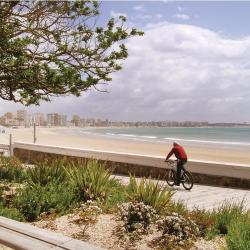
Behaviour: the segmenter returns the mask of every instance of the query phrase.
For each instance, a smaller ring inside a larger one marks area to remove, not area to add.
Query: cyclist
[[[178,144],[175,141],[173,144],[173,147],[167,156],[165,161],[169,161],[167,160],[174,154],[177,159],[177,168],[176,177],[176,181],[175,185],[179,186],[180,185],[181,177],[181,170],[184,169],[184,164],[186,164],[187,160],[187,155],[183,147]]]

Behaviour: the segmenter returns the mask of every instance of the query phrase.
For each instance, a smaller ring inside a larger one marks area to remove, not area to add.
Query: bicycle
[[[166,181],[169,186],[174,186],[177,180],[176,179],[176,174],[177,160],[175,161],[168,160],[167,162],[171,169],[168,169],[166,175]],[[186,190],[191,190],[193,186],[193,179],[192,174],[183,167],[183,168],[181,171],[181,183]]]

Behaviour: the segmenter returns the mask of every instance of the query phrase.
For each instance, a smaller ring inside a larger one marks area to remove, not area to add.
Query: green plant
[[[61,184],[55,184],[51,183],[46,186],[42,186],[38,185],[28,186],[24,188],[19,190],[15,199],[15,205],[20,211],[24,216],[27,221],[33,221],[37,219],[41,213],[48,213],[52,212],[54,213],[63,214],[77,206],[74,194],[71,187],[63,183]]]
[[[0,159],[0,179],[4,179],[13,182],[21,182],[26,179],[26,173],[24,168],[21,163],[17,158],[13,157],[7,157],[1,156]]]
[[[87,201],[86,203],[82,203],[79,208],[74,209],[74,213],[72,213],[69,217],[70,223],[74,223],[78,225],[81,229],[81,232],[76,234],[75,236],[78,238],[83,238],[87,235],[85,235],[87,229],[97,222],[97,217],[102,213],[102,209],[100,208],[96,202],[92,201]]]
[[[179,200],[177,201],[171,200],[171,202],[170,202],[168,210],[166,211],[166,215],[174,213],[176,213],[183,216],[183,217],[187,218],[189,216],[190,210],[189,211],[185,203],[183,202],[185,201]]]
[[[221,235],[219,234],[226,235],[228,232],[228,228],[231,222],[237,220],[243,214],[244,210],[244,201],[240,202],[242,203],[232,203],[226,202],[220,207],[212,212],[211,215],[212,220],[214,220],[214,223],[211,230],[208,233],[208,238],[210,239],[217,235]]]
[[[95,160],[88,160],[85,166],[81,163],[71,163],[71,167],[67,168],[66,171],[70,181],[75,190],[76,193],[79,198],[84,201],[91,200],[96,200],[100,202],[104,202],[114,193],[121,188],[120,182],[116,178],[111,176],[111,171],[106,169],[104,164],[102,164]]]
[[[227,247],[228,250],[243,250],[250,249],[250,211],[247,211],[249,212],[239,217],[238,219],[231,222],[228,228],[228,233],[226,237],[226,241]]]
[[[117,236],[123,243],[122,243],[126,249],[134,249],[133,244],[134,241],[141,239],[142,235],[148,234],[152,229],[151,225],[159,218],[155,210],[150,206],[144,204],[143,202],[131,201],[132,202],[123,203],[118,206],[118,217],[122,223],[117,227],[115,232]]]
[[[126,202],[127,200],[126,192],[123,190],[125,190],[125,186],[121,185],[120,184],[117,188],[108,195],[105,201],[100,203],[99,205],[102,209],[105,212],[109,213],[113,213],[117,212],[118,209],[117,204],[120,204]]]
[[[141,180],[137,182],[135,177],[134,176],[130,176],[130,181],[128,186],[127,187],[127,194],[130,200],[135,200],[139,202],[143,202],[143,203],[152,207],[158,212],[156,213],[164,213],[169,207],[171,200],[171,199],[174,194],[174,192],[168,190],[166,186],[161,185],[159,181],[154,181],[151,179],[142,178]]]
[[[0,216],[6,217],[14,220],[20,221],[24,221],[24,217],[20,212],[20,211],[15,208],[6,208],[1,202],[0,204]]]
[[[203,209],[196,208],[191,211],[190,211],[188,216],[189,216],[190,219],[195,222],[199,229],[200,233],[200,234],[203,238],[209,231],[213,227],[214,223],[215,222],[211,212],[204,209]]]
[[[37,185],[45,186],[50,183],[60,183],[64,182],[66,178],[66,174],[64,166],[65,162],[64,160],[55,160],[50,163],[46,160],[45,161],[37,163],[34,167],[31,167],[27,169],[28,184],[33,185]]]
[[[200,233],[197,225],[191,220],[175,213],[174,213],[169,216],[165,216],[165,217],[157,221],[158,230],[162,232],[162,236],[159,240],[158,244],[161,246],[168,246],[167,250],[168,249],[179,249],[180,246],[182,250],[183,249],[182,247],[186,245],[191,245],[193,240],[198,236],[200,235]]]
[[[124,221],[124,227],[126,230],[126,232],[131,232],[135,231],[140,232],[144,232],[146,228],[147,229],[149,225],[157,219],[157,215],[155,209],[154,209],[150,206],[146,205],[142,202],[134,202],[136,201],[132,202],[124,203],[118,206],[118,213],[121,220]]]

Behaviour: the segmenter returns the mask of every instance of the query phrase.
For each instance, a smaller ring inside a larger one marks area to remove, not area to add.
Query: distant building
[[[17,122],[13,113],[9,112],[5,113],[0,119],[0,124],[6,126],[13,126],[17,125]]]
[[[30,118],[30,124],[33,125],[31,124],[36,124],[38,126],[42,126],[46,125],[46,122],[45,117],[43,113],[35,113],[31,115]]]
[[[67,115],[59,115],[61,116],[60,125],[58,126],[67,126]]]
[[[80,126],[80,119],[79,115],[73,115],[72,120],[73,125],[76,126]]]
[[[47,125],[52,126],[67,126],[67,115],[62,115],[57,113],[53,113],[51,114],[47,114]]]
[[[14,119],[14,114],[10,112],[6,112],[4,115],[5,118],[10,120],[13,119]]]
[[[27,126],[28,117],[27,112],[26,110],[20,109],[21,110],[17,110],[17,113],[16,118],[19,126]]]

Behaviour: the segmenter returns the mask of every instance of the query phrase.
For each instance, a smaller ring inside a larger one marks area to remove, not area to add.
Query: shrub
[[[208,211],[204,209],[203,209],[196,208],[189,212],[189,218],[194,222],[195,222],[199,229],[200,233],[200,235],[204,237],[210,231],[214,224],[214,219],[212,216],[211,212]]]
[[[142,202],[127,202],[129,203],[124,203],[118,206],[118,213],[120,217],[121,220],[124,221],[124,226],[127,232],[137,231],[142,232],[146,229],[147,229],[150,224],[156,220],[157,216],[155,209],[154,209],[150,206],[146,205]]]
[[[71,223],[73,223],[78,224],[81,229],[81,232],[76,234],[75,236],[78,238],[84,238],[86,235],[86,231],[89,227],[95,223],[96,223],[98,215],[102,213],[102,209],[99,207],[98,206],[96,202],[90,201],[85,202],[87,203],[82,203],[79,208],[74,209],[74,213],[72,213],[69,217]]]
[[[172,200],[169,205],[169,207],[167,211],[167,214],[177,213],[177,214],[181,215],[186,218],[188,217],[190,212],[187,207],[185,203],[182,201],[181,200],[177,201]]]
[[[162,236],[158,244],[162,246],[167,246],[167,249],[178,249],[178,247],[181,247],[185,245],[191,244],[192,240],[194,240],[199,234],[199,230],[197,226],[193,221],[175,213],[174,212],[171,216],[167,216],[157,221],[158,229],[158,230],[162,231]]]
[[[250,210],[248,213],[243,215],[236,220],[231,222],[228,228],[228,233],[226,237],[227,249],[231,250],[235,250],[235,249],[239,250],[243,250],[250,249]]]
[[[42,186],[38,185],[28,186],[25,188],[19,190],[15,199],[15,205],[20,211],[24,216],[27,221],[33,221],[37,219],[42,212],[50,213],[50,212],[62,214],[68,211],[72,208],[76,206],[75,198],[70,186],[63,184],[49,184],[46,186]]]
[[[17,158],[13,157],[7,157],[1,156],[0,159],[0,179],[4,179],[13,182],[22,182],[26,177],[25,170],[22,165],[21,163]]]
[[[1,216],[15,220],[20,221],[24,221],[24,218],[22,214],[15,208],[7,208],[2,204],[0,202],[0,216]]]
[[[28,181],[30,185],[36,185],[45,186],[50,183],[60,183],[64,182],[66,178],[66,174],[64,166],[65,162],[64,160],[55,160],[50,163],[46,160],[44,162],[40,162],[35,165],[34,167],[30,167],[27,171]]]
[[[168,209],[170,205],[171,198],[174,194],[174,192],[168,190],[165,186],[161,185],[159,181],[154,181],[151,179],[142,178],[139,182],[137,182],[134,176],[130,176],[130,181],[128,186],[127,187],[127,193],[128,197],[132,200],[135,200],[139,202],[143,202],[143,203],[152,207],[156,210],[157,213],[162,213]]]
[[[111,171],[106,169],[104,165],[95,160],[89,160],[86,165],[72,163],[72,166],[67,169],[65,169],[78,197],[83,201],[92,200],[96,200],[101,202],[105,202],[108,198],[111,195],[121,188],[120,182],[116,178],[111,176]]]
[[[185,204],[181,201],[176,202],[172,201],[169,209],[167,214],[176,213],[184,217],[185,218],[190,219],[198,226],[200,233],[201,236],[205,236],[208,232],[213,227],[214,223],[214,219],[211,212],[204,209],[196,208],[190,211]]]
[[[243,213],[244,209],[244,203],[243,200],[240,204],[232,203],[225,202],[227,203],[225,203],[211,214],[211,218],[214,220],[214,224],[212,229],[211,230],[208,234],[208,238],[212,238],[216,235],[220,234],[225,235],[228,233],[228,228],[231,222],[238,219]]]
[[[120,204],[126,202],[127,200],[126,192],[124,191],[125,189],[126,188],[122,185],[118,185],[115,191],[110,192],[110,193],[107,197],[105,201],[106,202],[99,203],[99,204],[104,212],[110,213],[114,213],[118,211],[117,203],[118,204]]]

